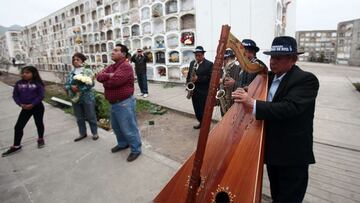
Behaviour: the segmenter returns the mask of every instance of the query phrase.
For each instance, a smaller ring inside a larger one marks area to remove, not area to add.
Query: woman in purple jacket
[[[36,68],[32,66],[25,66],[21,71],[22,79],[17,82],[14,87],[13,94],[13,98],[17,105],[19,105],[22,109],[19,116],[17,121],[15,127],[14,145],[10,147],[7,151],[2,154],[3,157],[10,155],[21,150],[21,140],[23,136],[23,130],[25,126],[29,119],[33,116],[36,124],[38,135],[38,148],[44,147],[44,126],[43,122],[44,108],[42,101],[44,97],[44,85],[42,80]]]

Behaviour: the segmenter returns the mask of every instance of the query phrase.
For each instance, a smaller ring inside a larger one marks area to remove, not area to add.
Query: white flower
[[[93,83],[92,79],[90,77],[82,75],[83,74],[78,74],[76,75],[75,75],[73,79],[76,80],[77,80],[83,83],[88,85],[92,85]]]

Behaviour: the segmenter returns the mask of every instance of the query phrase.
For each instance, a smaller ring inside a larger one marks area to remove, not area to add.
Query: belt
[[[115,104],[123,101],[127,99],[131,98],[131,96],[129,97],[124,99],[120,99],[109,102],[111,101],[108,102],[111,104]]]
[[[120,102],[124,100],[116,100],[108,103],[113,104],[115,104]]]

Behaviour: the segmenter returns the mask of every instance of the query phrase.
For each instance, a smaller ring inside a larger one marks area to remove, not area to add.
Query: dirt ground
[[[181,163],[186,160],[195,149],[196,147],[199,130],[195,130],[191,127],[197,123],[196,119],[174,111],[169,110],[164,115],[154,115],[147,112],[141,112],[137,114],[138,123],[145,149],[148,148],[170,158],[171,159]],[[17,75],[3,73],[0,77],[0,81],[1,81],[13,87],[14,83],[21,78]],[[63,91],[61,85],[48,82],[44,82],[47,90],[56,91]],[[150,125],[148,121],[153,121],[154,125]]]

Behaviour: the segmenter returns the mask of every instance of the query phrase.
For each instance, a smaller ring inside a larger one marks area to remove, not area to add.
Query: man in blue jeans
[[[131,148],[131,152],[126,160],[130,162],[136,159],[141,153],[141,141],[139,129],[138,130],[135,108],[136,102],[133,95],[134,91],[134,76],[132,66],[126,61],[126,57],[128,54],[128,49],[125,45],[117,44],[112,52],[112,59],[115,63],[106,68],[97,75],[97,80],[103,84],[105,91],[105,96],[111,105],[111,124],[117,139],[118,144],[110,150],[114,153],[123,150],[129,147]]]

